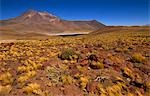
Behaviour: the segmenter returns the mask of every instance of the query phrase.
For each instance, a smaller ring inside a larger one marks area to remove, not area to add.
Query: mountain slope
[[[53,15],[46,12],[40,12],[32,10],[30,10],[24,13],[20,16],[7,20],[1,20],[0,23],[0,31],[1,33],[8,32],[16,32],[21,34],[28,33],[35,33],[48,34],[53,33],[72,32],[90,32],[101,28],[105,26],[104,24],[100,23],[95,20],[89,21],[70,21],[61,19],[56,16]]]
[[[126,33],[131,31],[132,32],[142,32],[140,31],[144,32],[147,31],[147,33],[150,29],[150,27],[146,26],[108,26],[97,30],[90,33],[89,35],[94,35],[103,34],[115,32],[121,33],[126,32]]]

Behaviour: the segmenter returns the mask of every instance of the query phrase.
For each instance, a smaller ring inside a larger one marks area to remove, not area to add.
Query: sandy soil
[[[0,43],[8,43],[16,41],[17,40],[0,40]]]

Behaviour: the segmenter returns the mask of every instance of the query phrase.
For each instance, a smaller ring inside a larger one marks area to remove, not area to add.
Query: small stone
[[[128,79],[126,80],[130,82],[132,80],[130,78],[126,78]]]

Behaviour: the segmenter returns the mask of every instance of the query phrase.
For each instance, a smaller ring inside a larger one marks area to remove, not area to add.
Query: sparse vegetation
[[[80,77],[80,86],[83,91],[85,89],[87,84],[89,81],[87,77]]]
[[[12,75],[8,72],[7,72],[3,74],[1,74],[0,79],[1,84],[4,85],[12,84],[13,83],[13,79]]]
[[[132,60],[134,62],[139,63],[143,63],[145,61],[145,57],[143,56],[139,53],[135,53],[134,55],[133,53]]]
[[[27,95],[32,96],[36,95],[43,96],[56,96],[61,95],[72,96],[69,94],[74,93],[75,96],[84,96],[83,94],[90,96],[128,96],[148,96],[150,93],[149,73],[150,65],[150,60],[148,52],[149,52],[149,44],[150,40],[149,36],[149,32],[141,30],[145,28],[134,28],[126,27],[130,30],[123,31],[119,30],[112,32],[107,32],[104,34],[100,34],[98,33],[87,35],[72,37],[56,37],[50,38],[46,40],[24,40],[18,41],[11,43],[0,43],[0,95],[5,96],[22,96]]]
[[[90,66],[92,69],[103,69],[104,68],[104,64],[100,62],[91,61]]]
[[[80,57],[75,53],[76,52],[71,49],[67,49],[63,51],[59,57],[63,60],[71,60],[78,59]]]
[[[74,80],[71,76],[67,75],[64,75],[60,77],[60,81],[64,84],[73,84]]]
[[[9,85],[3,86],[0,85],[0,94],[1,96],[6,95],[8,95],[12,89],[13,88]]]
[[[43,94],[41,88],[40,90],[40,85],[36,83],[31,83],[29,84],[23,88],[23,91],[28,94],[32,94],[33,93],[38,95],[42,95]]]

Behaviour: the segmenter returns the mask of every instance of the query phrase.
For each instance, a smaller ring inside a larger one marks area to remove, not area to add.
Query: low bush
[[[63,75],[65,76],[61,76],[60,81],[64,84],[72,84],[74,81],[72,77],[68,75]]]
[[[80,86],[83,91],[86,87],[87,85],[87,84],[89,81],[87,77],[80,77]]]
[[[134,53],[136,54],[133,54],[131,61],[137,63],[143,63],[145,61],[145,57],[143,56],[139,53]]]
[[[13,88],[9,85],[3,86],[0,85],[0,96],[4,96],[9,94],[12,89]]]
[[[98,61],[98,58],[95,54],[91,54],[88,58],[89,60],[94,61]]]
[[[13,83],[13,79],[12,75],[8,72],[5,73],[1,75],[0,76],[0,82],[3,84],[1,85],[5,85],[12,84]]]
[[[76,53],[74,53],[76,52],[71,49],[67,49],[63,51],[59,56],[59,58],[61,58],[63,60],[72,60],[80,58],[78,57],[80,56]]]
[[[38,95],[42,95],[42,92],[40,88],[40,85],[36,83],[31,83],[29,84],[23,88],[23,91],[28,94],[29,94],[33,93]]]
[[[104,64],[100,62],[98,62],[92,61],[90,64],[90,68],[95,69],[103,69],[104,68]]]

